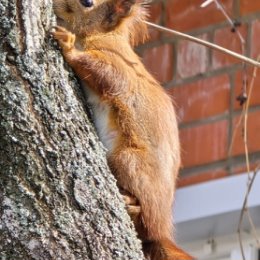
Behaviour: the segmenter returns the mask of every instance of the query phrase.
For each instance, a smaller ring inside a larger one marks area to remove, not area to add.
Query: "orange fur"
[[[108,162],[121,190],[126,194],[126,201],[133,201],[134,205],[129,205],[129,213],[133,220],[139,236],[143,242],[144,252],[149,260],[164,260],[191,259],[189,255],[178,249],[172,241],[172,205],[174,197],[175,185],[180,163],[180,153],[178,133],[175,112],[171,100],[154,78],[146,70],[137,55],[133,51],[132,47],[145,39],[147,31],[146,25],[141,21],[147,16],[143,6],[133,0],[96,0],[93,7],[87,8],[83,7],[79,0],[54,0],[55,11],[60,20],[60,24],[66,27],[70,32],[62,27],[57,27],[54,36],[59,42],[66,60],[85,84],[85,88],[88,93],[89,102],[93,105],[94,118],[100,138],[108,148]]]

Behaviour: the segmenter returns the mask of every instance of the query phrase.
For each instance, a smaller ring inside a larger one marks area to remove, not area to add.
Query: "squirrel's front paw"
[[[74,48],[75,40],[75,35],[64,28],[65,27],[56,26],[55,25],[54,30],[52,33],[53,36],[58,42],[63,51],[67,52],[73,49]]]

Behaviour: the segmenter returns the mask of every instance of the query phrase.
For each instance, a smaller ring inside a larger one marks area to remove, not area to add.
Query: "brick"
[[[260,46],[259,42],[260,28],[260,18],[257,20],[253,21],[252,26],[252,30],[251,47],[251,57],[255,58],[256,59],[260,54]],[[259,2],[260,4],[260,1]]]
[[[248,135],[247,133],[248,139],[248,149],[249,153],[254,152],[260,151],[260,119],[259,121],[260,115],[260,110],[256,111],[255,111],[248,114],[248,124],[247,129]],[[244,154],[245,150],[244,146],[243,135],[244,130],[243,127],[243,122],[237,129],[236,135],[234,137],[234,141],[232,149],[232,155],[234,156]],[[233,121],[233,126],[237,125],[238,119],[239,121],[239,116],[236,116]]]
[[[240,11],[242,15],[255,12],[260,12],[260,1],[256,0],[240,0]]]
[[[148,10],[149,12],[149,21],[155,23],[155,24],[159,24],[161,23],[162,15],[162,2],[157,2],[159,3],[155,3],[151,4],[151,5]],[[158,30],[154,29],[155,28],[148,27],[149,31],[150,41],[153,41],[159,39],[161,34]]]
[[[259,89],[260,83],[260,70],[256,75],[255,80],[254,78],[254,83],[251,96],[250,99],[250,106],[260,105],[260,93]],[[243,73],[242,71],[238,71],[236,74],[235,79],[235,97],[237,97],[242,93],[243,79]],[[252,67],[247,69],[247,78],[248,84],[247,91],[248,93],[249,89],[251,82],[253,78],[253,69]],[[237,100],[234,103],[234,108],[237,110],[242,108]]]
[[[176,104],[178,117],[181,123],[188,122],[213,116],[226,112],[229,108],[230,90],[230,86],[229,77],[226,75],[218,76],[200,80],[189,84],[170,89],[169,92],[173,97]]]
[[[194,1],[186,0],[168,0],[166,4],[166,26],[180,31],[189,31],[198,28],[204,27],[227,20],[226,19],[221,12],[221,11],[217,9],[215,4],[213,3],[206,7],[202,9],[200,6],[203,1],[201,0],[192,0]],[[232,1],[228,0],[224,0],[220,2],[222,2],[228,13],[232,14]]]
[[[215,170],[204,172],[197,173],[193,175],[189,176],[180,176],[180,177],[177,183],[177,188],[183,187],[205,182],[222,178],[228,176],[227,172],[223,169],[219,169]]]
[[[210,124],[206,124],[194,127],[186,128],[180,130],[180,135],[182,155],[182,160],[184,167],[188,167],[205,164],[224,159],[227,155],[227,145],[228,127],[228,123],[226,120],[222,120]]]
[[[227,27],[223,29],[216,30],[214,34],[214,43],[220,46],[228,49],[241,54],[242,52],[242,45],[240,40],[237,34],[232,32],[231,31],[230,27]],[[242,63],[239,60],[226,54],[222,53],[218,51],[213,51],[212,60],[212,67],[213,69],[217,69],[230,65],[237,63]],[[245,40],[246,38],[247,30],[247,26],[240,26],[239,30]]]
[[[173,46],[169,44],[166,44],[151,48],[145,50],[143,54],[143,61],[146,66],[150,72],[154,75],[157,80],[161,82],[167,82],[171,80],[172,80],[173,74]]]
[[[180,40],[178,44],[177,59],[177,77],[182,79],[206,72],[209,64],[208,50],[207,48],[203,46],[193,42],[184,40]],[[202,34],[199,38],[206,40],[208,39],[207,34]]]

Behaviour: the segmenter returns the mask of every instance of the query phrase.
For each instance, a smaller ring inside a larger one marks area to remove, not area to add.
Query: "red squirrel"
[[[175,245],[173,240],[172,205],[174,198],[175,184],[180,164],[180,152],[178,132],[175,112],[170,98],[159,84],[148,72],[137,55],[133,52],[133,47],[147,38],[147,27],[143,21],[147,18],[147,13],[143,3],[137,2],[137,0],[54,0],[54,10],[59,20],[59,24],[53,33],[61,48],[65,59],[81,80],[87,93],[88,102],[93,106],[94,121],[99,137],[107,149],[107,158],[110,168],[116,179],[127,206],[127,210],[135,225],[139,237],[142,241],[144,255],[151,260],[179,260],[192,259],[189,255]]]

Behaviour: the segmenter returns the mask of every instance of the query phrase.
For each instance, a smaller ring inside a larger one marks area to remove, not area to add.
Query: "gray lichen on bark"
[[[143,259],[140,242],[136,238],[133,226],[125,210],[117,189],[115,180],[111,174],[106,163],[104,149],[100,143],[90,123],[78,83],[64,62],[55,42],[50,36],[49,31],[55,21],[50,0],[1,0],[0,9],[0,155],[0,259],[66,259],[70,260],[91,259],[99,260],[120,259]]]

